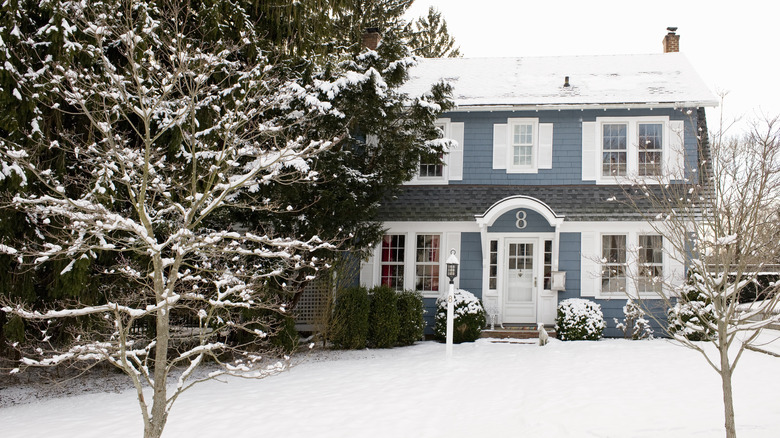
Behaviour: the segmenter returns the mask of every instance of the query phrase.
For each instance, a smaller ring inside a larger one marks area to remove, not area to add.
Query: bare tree
[[[740,137],[714,136],[711,145],[704,130],[693,133],[699,141],[697,165],[688,167],[673,175],[666,174],[636,180],[632,188],[626,191],[628,202],[644,215],[652,228],[664,241],[664,257],[687,267],[689,281],[682,286],[667,273],[654,272],[649,248],[636,248],[635,257],[639,269],[628,274],[636,282],[653,283],[665,306],[670,309],[667,321],[658,321],[675,341],[700,353],[721,378],[724,407],[726,437],[736,437],[732,391],[732,375],[744,351],[755,342],[763,329],[778,321],[779,284],[770,284],[768,289],[755,291],[759,274],[776,261],[780,242],[765,238],[774,234],[778,224],[776,215],[780,194],[780,120],[773,118],[754,123],[749,132]]]
[[[319,269],[318,253],[335,249],[340,241],[323,242],[315,235],[275,235],[275,229],[261,224],[235,224],[225,210],[245,208],[272,214],[293,208],[270,199],[248,204],[265,186],[315,184],[319,175],[309,167],[312,160],[341,140],[345,116],[328,101],[378,78],[377,71],[346,71],[334,81],[300,83],[277,74],[273,64],[256,51],[252,23],[236,9],[235,40],[206,40],[191,35],[216,29],[185,27],[194,13],[187,2],[105,2],[62,2],[64,20],[54,23],[73,56],[66,63],[41,58],[42,69],[18,73],[14,79],[32,95],[55,95],[49,105],[85,124],[47,133],[36,120],[27,134],[39,147],[34,151],[0,138],[4,175],[21,178],[25,186],[37,189],[14,194],[8,201],[40,228],[40,242],[4,242],[0,250],[31,266],[57,257],[70,260],[63,274],[82,258],[95,258],[106,252],[117,254],[116,265],[103,274],[117,278],[103,288],[105,304],[89,306],[71,303],[52,309],[34,310],[6,299],[2,311],[41,323],[42,340],[52,346],[49,352],[40,347],[24,351],[20,368],[78,362],[108,361],[132,378],[143,417],[145,437],[160,437],[175,400],[196,382],[222,375],[265,377],[286,368],[286,361],[267,360],[262,342],[271,329],[264,315],[285,312],[285,304],[268,291],[284,283],[286,274]],[[48,338],[47,328],[61,319],[79,319],[85,328],[66,345]],[[58,163],[43,159],[40,150],[56,151],[65,157],[67,172],[56,170]],[[219,365],[218,371],[199,376],[194,370],[207,360]],[[151,337],[137,334],[138,325],[151,320]],[[177,320],[194,320],[183,338]],[[314,128],[321,118],[331,119],[329,131]],[[179,370],[177,385],[169,389],[167,379]],[[235,341],[238,332],[249,333],[250,342]]]

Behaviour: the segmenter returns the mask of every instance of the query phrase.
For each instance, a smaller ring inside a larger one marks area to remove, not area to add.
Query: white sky
[[[780,61],[778,57],[780,2],[765,0],[685,0],[638,2],[606,0],[558,0],[554,1],[490,0],[416,0],[407,15],[408,20],[426,14],[431,4],[440,10],[465,57],[627,54],[662,53],[662,41],[668,26],[678,27],[680,48],[713,93],[728,92],[723,109],[724,121],[743,118],[730,134],[738,134],[746,125],[745,121],[762,114],[780,116]],[[711,131],[717,128],[720,109],[708,109],[708,120]]]

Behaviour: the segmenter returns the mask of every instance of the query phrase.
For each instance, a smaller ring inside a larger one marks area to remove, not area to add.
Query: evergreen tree
[[[406,32],[409,37],[409,44],[412,50],[415,55],[430,58],[461,57],[460,48],[455,46],[455,40],[449,33],[446,21],[442,18],[441,14],[438,10],[431,6],[428,11],[427,17],[420,17],[407,25]]]
[[[447,86],[437,84],[423,100],[405,98],[398,91],[412,62],[402,38],[403,15],[412,0],[349,0],[255,1],[245,8],[217,0],[178,3],[178,8],[190,18],[181,23],[183,32],[204,45],[241,40],[242,35],[255,35],[254,44],[244,46],[235,56],[246,61],[263,57],[276,60],[267,72],[282,80],[292,80],[304,87],[319,88],[322,84],[336,83],[331,104],[344,116],[337,118],[320,118],[318,122],[294,128],[302,137],[338,139],[330,149],[309,158],[308,165],[320,175],[315,183],[303,185],[285,184],[264,185],[253,193],[242,194],[245,207],[271,199],[287,208],[271,213],[261,208],[232,207],[206,218],[203,225],[216,229],[232,223],[296,236],[317,235],[327,240],[341,242],[341,249],[358,251],[381,237],[381,227],[371,220],[380,201],[388,192],[413,175],[421,154],[440,154],[440,146],[431,147],[428,141],[439,136],[433,125],[437,113],[430,108],[448,109]],[[54,170],[62,176],[86,178],[91,170],[80,166],[80,160],[58,148],[41,147],[41,140],[66,131],[65,127],[89,126],[89,120],[73,110],[52,87],[33,88],[19,84],[28,68],[35,72],[53,63],[91,68],[93,60],[70,44],[73,2],[40,2],[8,1],[2,5],[0,36],[4,43],[0,51],[5,68],[0,68],[0,101],[19,109],[0,114],[0,131],[8,141],[32,152],[42,161],[60,163]],[[31,268],[20,265],[16,254],[0,254],[2,297],[11,298],[23,295],[26,302],[39,306],[67,296],[85,304],[104,303],[106,290],[119,287],[102,274],[116,262],[116,253],[97,250],[72,265],[69,260],[52,259]],[[1,243],[12,248],[18,242],[36,240],[43,230],[40,225],[15,209],[5,209],[0,219]],[[22,187],[20,174],[9,171],[1,182],[4,193],[39,193],[46,188],[30,177]],[[361,54],[361,36],[367,26],[383,29],[383,40],[376,52]],[[313,270],[285,274],[276,286],[294,291],[295,280],[306,280]],[[354,85],[343,79],[349,71],[374,71],[369,80]],[[166,137],[173,152],[182,141],[178,135]],[[334,256],[331,251],[319,251],[317,257],[325,261]],[[46,44],[27,44],[45,34]],[[64,232],[47,227],[45,233]]]

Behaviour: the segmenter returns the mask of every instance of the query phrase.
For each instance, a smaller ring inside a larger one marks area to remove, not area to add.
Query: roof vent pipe
[[[565,81],[563,87],[567,88],[571,86],[569,80],[569,76],[565,76]]]

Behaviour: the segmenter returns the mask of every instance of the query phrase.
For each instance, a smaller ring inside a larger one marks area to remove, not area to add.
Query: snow
[[[682,53],[664,53],[666,54],[580,56],[505,58],[458,58],[420,59],[418,65],[409,70],[410,79],[401,89],[413,96],[422,96],[436,81],[445,80],[453,86],[453,99],[458,107],[494,105],[548,105],[557,106],[570,105],[579,106],[619,104],[653,104],[667,107],[690,106],[716,106],[718,100],[708,89]],[[570,81],[571,87],[563,87],[566,75]]]
[[[446,360],[444,344],[429,342],[389,350],[319,351],[294,359],[298,363],[289,371],[263,380],[228,379],[203,383],[183,394],[174,407],[163,437],[191,436],[325,438],[430,436],[434,437],[495,436],[554,437],[705,437],[724,436],[719,378],[698,353],[672,344],[669,340],[573,342],[552,341],[542,348],[533,340],[495,343],[482,338],[478,342],[455,345],[453,359]],[[133,390],[117,391],[115,381],[106,385],[106,392],[50,399],[0,408],[0,420],[5,438],[37,436],[56,437],[141,437],[143,425]],[[737,430],[741,438],[777,437],[780,425],[778,358],[746,350],[734,375]],[[15,389],[0,389],[0,400],[13,398]]]

